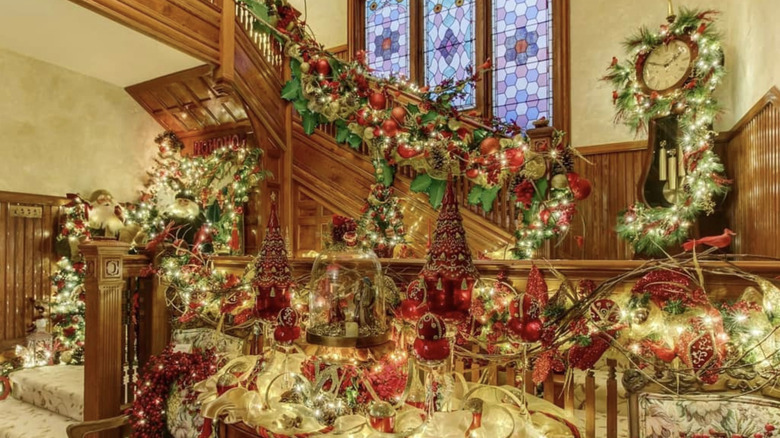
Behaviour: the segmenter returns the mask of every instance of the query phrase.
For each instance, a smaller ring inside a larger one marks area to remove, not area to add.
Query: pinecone
[[[428,162],[431,167],[436,170],[444,170],[447,168],[449,161],[449,154],[446,148],[442,145],[436,145],[430,149],[430,155],[428,159]]]
[[[554,162],[553,167],[553,175],[572,172],[574,168],[574,162],[573,155],[570,150],[567,148],[562,151],[560,151]]]

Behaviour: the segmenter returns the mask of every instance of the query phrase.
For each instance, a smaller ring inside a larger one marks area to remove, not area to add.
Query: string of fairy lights
[[[670,207],[653,207],[640,203],[630,206],[620,214],[617,230],[619,235],[630,242],[636,251],[653,254],[680,243],[687,237],[691,227],[699,215],[712,213],[718,196],[727,192],[728,181],[722,175],[724,168],[713,148],[716,134],[711,127],[721,108],[713,93],[725,74],[721,42],[713,21],[714,12],[682,9],[670,24],[662,26],[657,33],[643,27],[636,36],[625,42],[629,50],[629,59],[622,63],[614,59],[607,79],[614,87],[613,98],[617,113],[616,119],[636,130],[644,128],[653,119],[673,114],[678,116],[680,134],[676,137],[684,154],[680,157],[682,172],[681,188]],[[646,91],[637,80],[637,62],[655,48],[672,40],[687,37],[697,49],[698,55],[691,76],[682,86],[667,94]]]

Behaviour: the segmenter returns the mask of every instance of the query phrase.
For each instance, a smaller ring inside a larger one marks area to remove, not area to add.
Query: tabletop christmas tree
[[[256,294],[256,311],[258,316],[265,320],[275,320],[281,310],[290,306],[290,289],[293,283],[291,269],[289,264],[285,242],[282,236],[277,214],[277,206],[275,202],[272,204],[265,236],[262,243],[261,248],[255,261],[255,277],[253,284]]]
[[[430,311],[447,319],[456,320],[462,320],[467,317],[471,304],[472,291],[479,274],[473,264],[456,198],[453,189],[453,183],[449,181],[442,202],[441,209],[433,236],[433,240],[427,255],[427,261],[420,274],[424,281],[427,292],[427,299]]]

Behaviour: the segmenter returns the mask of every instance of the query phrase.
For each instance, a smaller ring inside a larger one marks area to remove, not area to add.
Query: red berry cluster
[[[217,370],[217,362],[213,350],[191,353],[174,352],[172,346],[168,346],[160,355],[152,357],[145,367],[140,377],[133,404],[127,411],[132,429],[132,437],[150,438],[163,436],[166,428],[166,408],[167,400],[172,384],[177,383],[180,388],[186,388],[213,375]],[[182,401],[186,405],[192,405],[195,401],[196,394],[192,393]]]

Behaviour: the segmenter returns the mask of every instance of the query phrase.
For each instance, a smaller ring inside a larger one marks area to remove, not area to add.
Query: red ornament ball
[[[323,58],[319,58],[314,65],[316,70],[318,74],[325,76],[329,75],[331,71],[331,67],[330,64],[327,59]]]
[[[500,143],[498,139],[494,137],[487,137],[481,141],[480,146],[480,152],[484,155],[488,155],[497,153],[500,149]]]
[[[420,304],[425,298],[425,291],[422,285],[422,281],[418,279],[410,282],[408,286],[406,291],[408,299],[413,300]]]
[[[417,324],[417,338],[428,341],[435,341],[445,338],[446,330],[446,326],[442,318],[432,313],[426,313],[420,319]]]
[[[420,154],[420,151],[418,151],[413,147],[405,143],[400,143],[397,148],[398,155],[403,158],[407,159],[411,158]]]
[[[426,303],[422,303],[418,301],[409,298],[402,301],[400,307],[400,312],[401,316],[404,320],[411,321],[415,321],[421,317],[421,316],[429,311],[429,307]]]
[[[511,317],[508,322],[507,325],[508,330],[516,336],[522,338],[522,334],[524,329],[524,325],[521,318]]]
[[[397,135],[398,131],[398,125],[395,121],[391,119],[386,119],[382,124],[382,130],[387,137],[393,137]]]
[[[479,169],[475,168],[471,168],[466,171],[466,175],[467,177],[472,179],[477,178],[480,174],[480,173]]]
[[[405,108],[401,106],[397,106],[399,107],[394,107],[391,111],[391,115],[394,120],[399,124],[403,124],[405,120],[407,112]]]
[[[379,92],[375,92],[369,96],[368,100],[370,107],[376,110],[384,110],[387,105],[387,100],[384,94]]]
[[[551,213],[549,209],[544,209],[540,211],[539,216],[540,219],[542,223],[546,224],[549,220],[551,215]]]
[[[591,184],[588,179],[583,178],[579,178],[574,185],[571,186],[571,190],[575,199],[578,200],[584,200],[590,195],[591,191]]]
[[[526,342],[537,342],[541,338],[542,330],[542,324],[541,320],[537,319],[532,319],[524,325],[521,337]]]
[[[415,341],[413,346],[416,356],[421,359],[429,361],[437,361],[446,359],[450,354],[450,345],[449,340],[445,339],[430,341],[418,338]]]
[[[285,345],[291,345],[300,335],[301,331],[300,327],[296,326],[280,326],[275,327],[274,334],[274,340],[279,343]]]

